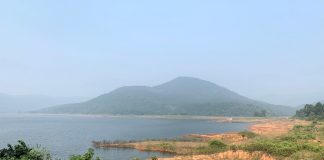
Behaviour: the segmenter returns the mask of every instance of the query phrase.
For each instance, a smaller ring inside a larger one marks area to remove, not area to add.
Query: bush
[[[217,148],[222,149],[226,148],[226,144],[223,143],[223,142],[216,140],[212,140],[214,141],[209,142],[209,147],[213,148]]]
[[[217,140],[212,140],[214,141],[210,141],[208,146],[201,146],[197,148],[195,148],[194,153],[199,154],[208,154],[215,153],[223,151],[227,149],[227,145],[222,142]]]
[[[20,140],[17,142],[19,143],[14,146],[13,146],[10,144],[6,145],[9,146],[0,150],[0,159],[3,160],[49,160],[51,159],[50,154],[48,154],[45,150],[35,149],[28,147],[24,141]]]
[[[151,160],[157,160],[159,159],[155,156],[151,157]]]
[[[315,135],[313,134],[304,134],[298,133],[300,134],[291,134],[281,137],[280,136],[280,140],[287,141],[293,141],[304,140],[308,140],[315,139]]]
[[[176,147],[173,145],[174,144],[164,142],[164,143],[159,144],[160,147],[165,151],[174,151]]]
[[[290,156],[291,157],[285,158],[288,160],[323,160],[324,154],[324,153],[319,153],[307,151],[301,151],[296,153],[295,153]]]
[[[292,143],[290,143],[286,141],[278,142],[270,140],[259,140],[252,143],[248,144],[243,147],[243,149],[251,152],[256,151],[263,151],[273,155],[284,156],[288,156],[298,151],[298,147]]]
[[[236,151],[240,149],[241,148],[237,145],[231,145],[230,144],[229,149],[235,152]]]
[[[242,131],[237,134],[239,134],[244,137],[250,138],[254,138],[258,135],[256,133],[249,131]]]
[[[50,154],[44,149],[32,149],[27,155],[22,158],[22,160],[50,160],[52,159]]]
[[[27,146],[24,141],[19,140],[17,145],[13,146],[10,144],[7,145],[8,148],[4,148],[0,150],[0,158],[3,159],[20,159],[24,156],[28,155],[28,154],[32,149]]]
[[[70,160],[93,160],[94,154],[94,149],[90,148],[84,155],[72,155],[70,158]],[[100,160],[100,158],[96,157],[95,160]]]
[[[240,147],[244,150],[251,151],[249,152],[258,151],[262,151],[268,153],[272,155],[286,157],[291,155],[297,152],[302,150],[316,152],[322,152],[324,148],[316,144],[312,144],[307,142],[301,143],[299,143],[295,141],[286,140],[278,139],[271,140],[267,139],[261,139]]]
[[[52,159],[49,153],[44,149],[36,148],[32,148],[28,147],[24,141],[20,140],[17,142],[19,143],[14,146],[13,146],[10,144],[6,145],[9,147],[1,149],[0,150],[0,160],[52,160]],[[70,160],[93,160],[94,152],[94,150],[93,149],[89,149],[84,155],[74,155],[70,157]],[[98,157],[94,159],[96,160],[100,160]]]

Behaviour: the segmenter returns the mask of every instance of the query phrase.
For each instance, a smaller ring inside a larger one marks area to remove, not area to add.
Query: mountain
[[[47,107],[51,106],[64,104],[68,103],[72,103],[81,102],[86,100],[85,98],[73,97],[54,97],[39,95],[16,95],[0,94],[0,111],[1,113],[16,112],[24,112],[32,110],[37,110],[47,106]]]
[[[271,115],[294,115],[295,109],[289,107],[274,105],[249,99],[225,88],[204,80],[190,77],[180,77],[165,83],[154,87],[140,86],[131,86],[119,88],[111,92],[82,103],[69,104],[51,107],[40,110],[39,112],[48,113],[65,113],[96,114],[121,114],[125,115],[129,114],[136,115],[204,115],[227,116],[253,116],[254,113],[265,109]]]

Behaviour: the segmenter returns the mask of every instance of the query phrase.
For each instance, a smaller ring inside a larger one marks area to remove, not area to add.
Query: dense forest
[[[300,118],[313,119],[324,119],[324,104],[319,102],[314,105],[310,104],[305,105],[304,108],[301,109],[296,111],[296,115],[295,116]]]

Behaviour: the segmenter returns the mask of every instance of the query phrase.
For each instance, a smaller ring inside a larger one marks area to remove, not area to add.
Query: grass
[[[323,160],[324,154],[322,153],[315,152],[305,151],[300,151],[298,152],[297,152],[286,158],[286,160]]]
[[[249,138],[249,139],[254,138],[258,136],[256,133],[249,131],[242,131],[237,133],[241,135],[241,136]]]
[[[193,139],[189,138],[183,139],[172,139],[148,141],[136,142],[137,146],[146,146],[146,150],[151,150],[175,153],[179,155],[205,155],[217,153],[230,150],[235,151],[241,150],[253,153],[257,153],[270,155],[277,159],[293,160],[302,159],[323,160],[324,154],[324,122],[320,121],[315,121],[308,125],[296,125],[287,133],[277,136],[259,135],[249,131],[238,132],[238,134],[249,139],[246,141],[242,141],[239,143],[226,141],[224,138],[224,141],[214,140],[206,141],[206,139]],[[256,155],[252,154],[250,155],[254,156]]]
[[[227,150],[228,148],[228,146],[224,143],[218,140],[214,140],[210,141],[208,146],[203,146],[196,148],[195,147],[193,152],[197,154],[208,154],[215,153]]]
[[[270,154],[271,155],[282,157],[286,157],[291,156],[291,155],[300,151],[320,152],[323,152],[323,147],[319,146],[318,144],[314,144],[307,142],[303,143],[299,143],[296,141],[285,140],[275,139],[260,139],[245,145],[240,146],[239,148],[250,152],[257,151],[262,151]]]
[[[160,148],[162,148],[162,150],[169,152],[171,152],[175,150],[176,148],[175,144],[173,143],[164,142],[160,144],[158,144],[159,149]]]
[[[311,141],[316,139],[316,135],[318,131],[317,125],[313,123],[313,124],[305,126],[300,125],[296,125],[288,134],[281,136],[273,138],[260,137],[255,139],[249,143],[236,146],[231,146],[232,149],[240,149],[251,152],[257,151],[261,151],[277,157],[288,157],[292,158],[301,157],[301,159],[303,155],[308,156],[321,157],[324,153],[324,147],[317,143]],[[308,154],[302,154],[306,152]]]

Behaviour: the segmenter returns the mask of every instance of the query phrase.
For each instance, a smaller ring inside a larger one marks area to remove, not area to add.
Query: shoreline
[[[250,117],[230,116],[205,116],[185,115],[123,115],[103,114],[72,114],[66,113],[62,114],[62,113],[57,114],[51,113],[38,113],[26,112],[22,112],[20,113],[0,113],[0,115],[5,115],[10,116],[14,115],[15,116],[61,116],[84,117],[93,117],[102,118],[100,117],[107,118],[135,118],[156,119],[174,119],[187,120],[185,119],[192,120],[213,120],[219,122],[239,123],[243,122],[247,123],[256,122],[262,122],[265,120],[286,119],[290,118],[288,116],[268,117]]]
[[[116,142],[102,141],[93,141],[93,146],[97,148],[126,148],[135,149],[141,151],[155,151],[163,153],[170,153],[174,154],[174,158],[167,158],[171,160],[176,160],[177,157],[182,156],[190,155],[195,156],[206,156],[210,155],[199,151],[199,148],[203,147],[207,148],[210,142],[216,140],[223,142],[228,145],[238,145],[247,143],[256,136],[259,137],[274,137],[287,134],[295,125],[306,125],[310,123],[302,120],[282,118],[265,118],[261,119],[257,118],[258,121],[247,128],[247,131],[230,132],[210,134],[195,134],[183,135],[183,138],[189,138],[188,140],[174,139],[175,140],[169,139],[164,140],[162,139],[153,140],[133,141]],[[232,156],[236,156],[236,151],[228,150],[223,153],[227,153]],[[242,151],[242,154],[246,154],[247,156],[253,156],[256,152],[249,154],[247,154],[249,152]],[[217,157],[224,152],[222,152],[212,155]],[[252,119],[248,119],[249,121]],[[251,137],[251,133],[253,133]]]

